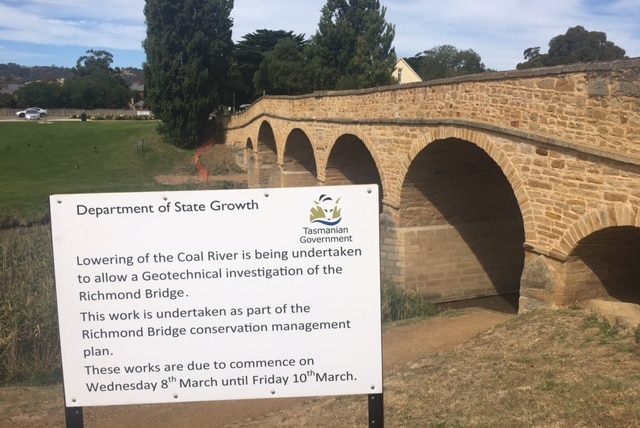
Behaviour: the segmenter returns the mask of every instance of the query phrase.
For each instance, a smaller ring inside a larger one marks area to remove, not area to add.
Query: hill
[[[34,81],[50,81],[69,78],[73,75],[73,68],[66,67],[50,66],[24,66],[13,63],[0,64],[0,88],[10,84],[23,84]],[[125,80],[128,84],[139,83],[143,81],[142,69],[128,67],[121,70]]]

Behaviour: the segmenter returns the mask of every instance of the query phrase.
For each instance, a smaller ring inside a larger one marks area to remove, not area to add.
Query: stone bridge
[[[436,302],[518,292],[520,313],[539,307],[559,308],[599,297],[640,304],[640,59],[483,74],[459,78],[354,91],[320,92],[296,97],[265,96],[242,113],[221,120],[226,144],[238,148],[239,162],[247,170],[250,188],[377,183],[380,187],[381,280],[417,292]]]

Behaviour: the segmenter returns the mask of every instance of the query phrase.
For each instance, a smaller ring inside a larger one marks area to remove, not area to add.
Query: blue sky
[[[629,57],[640,57],[640,0],[446,0],[381,0],[381,4],[387,8],[386,21],[395,25],[396,33],[394,44],[398,57],[410,57],[419,52],[444,44],[455,45],[459,50],[472,49],[479,54],[487,67],[498,70],[513,70],[523,59],[522,52],[529,47],[541,46],[541,53],[546,53],[550,38],[563,33],[570,27],[581,25],[588,30],[606,32],[608,40],[625,49]],[[15,63],[23,65],[52,65],[72,67],[88,49],[104,49],[114,54],[114,65],[140,67],[145,59],[142,43],[146,30],[143,12],[144,0],[0,0],[0,63]],[[284,30],[311,37],[316,31],[321,9],[327,0],[280,0],[273,2],[262,0],[235,0],[232,16],[234,21],[233,37],[236,42],[244,35],[259,29]]]

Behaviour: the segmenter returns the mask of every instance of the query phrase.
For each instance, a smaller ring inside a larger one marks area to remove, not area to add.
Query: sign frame
[[[322,187],[55,195],[50,196],[52,235],[66,406],[75,409],[85,406],[334,395],[366,394],[382,406],[382,353],[380,307],[378,185],[351,185]],[[233,352],[220,351],[220,360],[210,361],[212,341],[218,349],[226,349],[239,341],[244,350],[238,358]],[[374,417],[380,422],[381,406]],[[171,357],[156,357],[161,352]]]

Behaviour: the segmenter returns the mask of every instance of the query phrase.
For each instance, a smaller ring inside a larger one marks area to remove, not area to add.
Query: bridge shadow
[[[382,183],[377,166],[370,152],[358,137],[350,134],[346,134],[338,138],[331,151],[327,164],[326,185],[357,184],[377,184],[379,187],[379,211],[382,212],[382,202],[384,194]]]
[[[453,272],[443,273],[451,283],[452,294],[471,297],[489,294],[506,295],[519,293],[520,279],[524,265],[524,227],[521,213],[512,188],[500,168],[484,150],[469,142],[453,138],[434,142],[421,151],[414,160],[409,170],[403,186],[401,211],[403,226],[426,230],[427,240],[436,239],[442,242],[424,242],[430,246],[439,245],[441,251],[428,254],[433,260],[423,260],[426,264],[437,270],[433,263],[452,265]],[[429,296],[429,284],[425,284],[427,289],[425,294]],[[434,277],[427,271],[426,278]]]
[[[284,156],[285,166],[287,171],[302,171],[307,172],[314,177],[317,177],[316,161],[314,151],[310,141],[306,134],[299,129],[292,130],[287,139]]]
[[[567,284],[577,300],[585,300],[589,298],[604,297],[624,302],[640,304],[640,228],[629,226],[607,227],[595,232],[584,238],[576,245],[567,264]]]
[[[441,303],[436,306],[441,309],[449,309],[453,310],[460,309],[482,309],[511,314],[517,314],[519,305],[518,303],[519,297],[519,293],[507,293],[494,296],[489,296]]]

